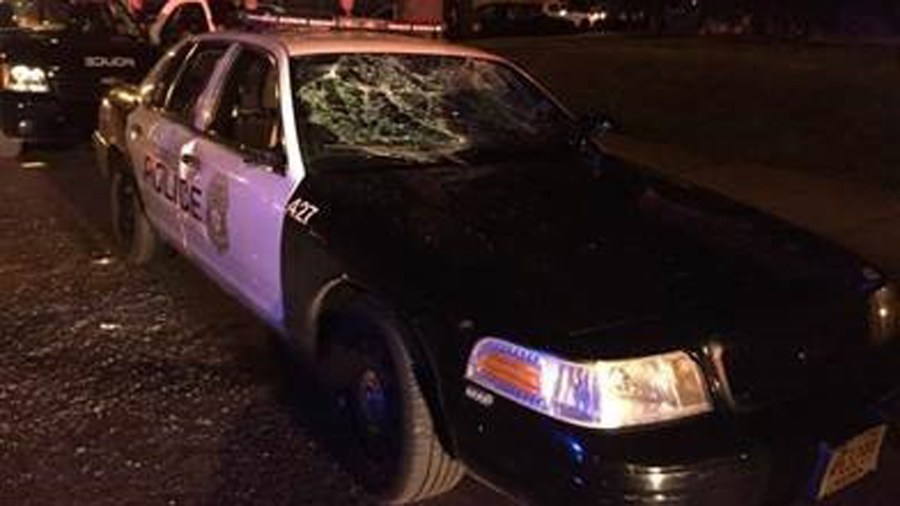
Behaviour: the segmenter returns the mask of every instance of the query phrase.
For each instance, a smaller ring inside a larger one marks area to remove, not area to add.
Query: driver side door
[[[287,170],[287,160],[284,139],[282,100],[277,58],[261,48],[243,44],[223,80],[215,109],[206,131],[182,152],[182,158],[194,162],[192,185],[202,193],[205,206],[201,220],[186,220],[186,239],[191,253],[208,273],[252,308],[265,320],[277,325],[283,317],[281,278],[281,246],[286,204],[296,184]]]

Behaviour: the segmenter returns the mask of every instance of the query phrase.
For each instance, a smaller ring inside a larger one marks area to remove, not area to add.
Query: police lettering
[[[145,164],[143,173],[145,181],[159,194],[163,196],[182,211],[197,220],[202,222],[200,211],[202,192],[201,188],[195,186],[188,179],[180,177],[175,171],[170,170],[161,162],[148,155],[145,159]]]

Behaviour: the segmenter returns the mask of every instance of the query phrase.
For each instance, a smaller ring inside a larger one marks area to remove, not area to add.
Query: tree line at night
[[[782,37],[801,37],[836,34],[860,36],[883,36],[900,34],[900,0],[569,0],[568,4],[574,7],[602,6],[611,9],[643,10],[648,20],[642,29],[652,32],[725,33]],[[476,6],[492,0],[445,0],[445,11],[457,10],[451,19],[457,19],[463,25],[474,16]]]
[[[566,3],[575,8],[602,8],[614,13],[620,11],[643,12],[645,22],[638,28],[643,31],[658,33],[693,33],[750,35],[780,37],[804,37],[820,35],[881,36],[900,35],[900,0],[563,0],[354,0],[353,14],[367,16],[399,16],[423,8],[426,3],[444,13],[444,21],[454,33],[464,34],[475,20],[477,7],[485,4],[503,2],[534,3],[551,2]],[[324,12],[336,12],[339,0],[272,0],[276,4],[303,9],[315,8]]]

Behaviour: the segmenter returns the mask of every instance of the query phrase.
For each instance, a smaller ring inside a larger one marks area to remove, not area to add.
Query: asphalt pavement
[[[5,505],[360,505],[373,503],[334,462],[315,419],[316,406],[303,404],[295,369],[261,323],[184,260],[172,253],[146,270],[127,265],[114,255],[108,212],[106,184],[97,173],[87,147],[28,154],[20,162],[0,161],[0,504]],[[508,504],[507,499],[467,479],[455,492],[433,503],[440,505]]]

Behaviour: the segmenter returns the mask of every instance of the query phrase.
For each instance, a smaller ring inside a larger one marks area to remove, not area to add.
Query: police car
[[[817,237],[716,195],[618,160],[594,141],[591,121],[576,121],[549,93],[514,64],[481,50],[388,34],[323,28],[289,32],[212,34],[187,39],[165,55],[141,85],[139,105],[127,118],[129,168],[114,172],[111,196],[113,223],[125,255],[138,265],[152,260],[161,241],[178,250],[276,330],[319,379],[350,470],[379,498],[397,503],[419,500],[450,490],[466,472],[527,501],[556,504],[763,504],[829,497],[876,471],[882,453],[896,450],[897,293],[876,269]]]

